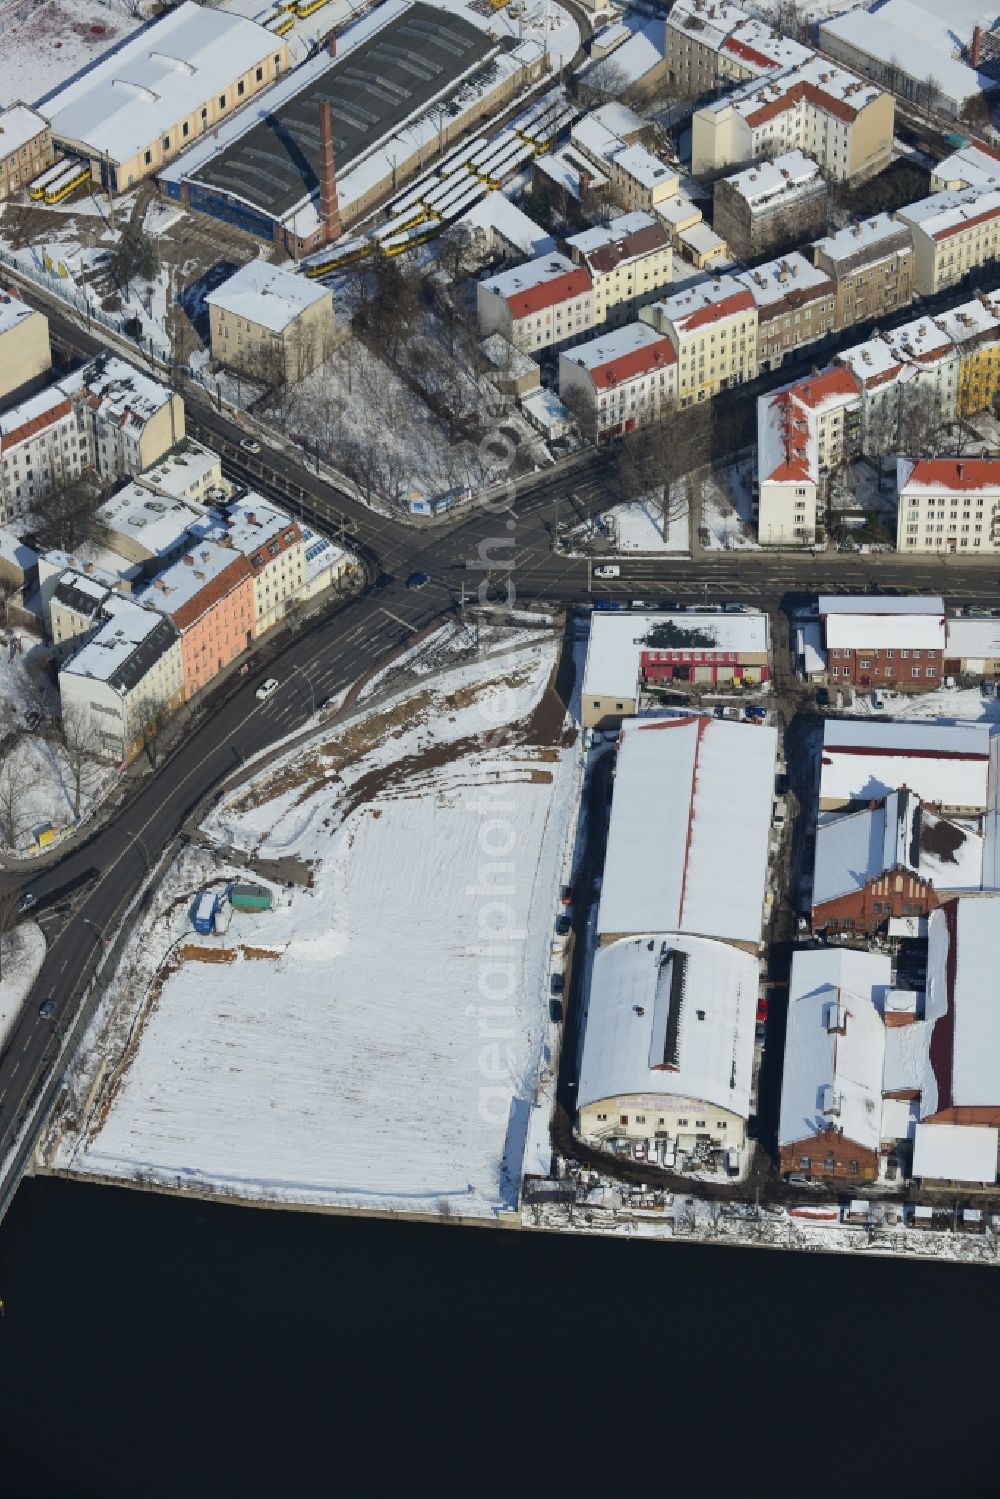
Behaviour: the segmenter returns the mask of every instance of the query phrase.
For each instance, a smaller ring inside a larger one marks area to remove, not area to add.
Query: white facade
[[[1000,550],[1000,460],[940,458],[923,460],[899,459],[897,466],[898,503],[897,522],[897,549],[912,553],[995,553]]]
[[[564,402],[571,393],[577,393],[586,405],[589,434],[599,440],[663,418],[676,404],[676,357],[670,340],[643,323],[634,323],[587,343],[573,346],[560,355],[559,392]]]
[[[4,524],[14,517],[29,515],[36,500],[60,484],[75,481],[92,461],[87,425],[80,422],[72,404],[58,387],[52,387],[0,416],[0,496]]]
[[[564,255],[553,253],[481,281],[477,287],[477,310],[480,332],[485,336],[499,331],[525,353],[567,342],[594,327],[594,299],[590,275],[585,267],[575,265]]]

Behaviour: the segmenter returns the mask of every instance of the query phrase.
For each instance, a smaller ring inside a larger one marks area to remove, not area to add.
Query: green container
[[[272,894],[270,890],[254,884],[246,883],[236,883],[229,888],[229,902],[235,910],[255,911],[269,910],[272,905]]]

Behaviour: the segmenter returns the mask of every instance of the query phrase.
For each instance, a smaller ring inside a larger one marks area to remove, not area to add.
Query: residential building
[[[43,313],[23,301],[15,291],[0,287],[0,398],[6,397],[51,368],[48,321]]]
[[[1000,388],[1000,296],[994,292],[978,296],[956,308],[935,314],[934,320],[938,327],[949,336],[958,353],[959,363],[956,414],[962,419],[990,409]]]
[[[759,158],[799,147],[816,160],[832,180],[853,181],[875,174],[889,164],[892,153],[894,102],[889,93],[814,54],[806,62],[741,86],[738,90],[695,111],[692,123],[692,170],[696,176],[717,174],[730,166],[748,165]]]
[[[683,253],[693,259],[689,241],[681,236],[689,236],[691,231],[704,225],[702,212],[683,189],[657,204],[655,211],[665,224],[674,250]]]
[[[253,585],[255,636],[260,636],[280,622],[292,607],[307,596],[306,551],[300,526],[289,515],[256,493],[250,492],[237,499],[221,503],[213,520],[217,520],[206,533],[222,546],[239,552],[249,560]]]
[[[223,478],[220,455],[191,438],[185,437],[156,463],[139,474],[138,483],[159,496],[189,500],[203,504],[211,502],[220,492],[228,494],[230,486]]]
[[[86,431],[81,429],[73,403],[57,385],[0,414],[0,495],[3,523],[30,514],[37,500],[56,486],[77,480],[92,461]]]
[[[552,195],[557,208],[564,210],[570,206],[585,201],[590,194],[606,195],[610,186],[608,177],[597,170],[590,157],[568,145],[533,157],[531,165],[534,186]],[[546,253],[543,247],[534,254]]]
[[[733,264],[726,241],[704,221],[699,222],[677,233],[677,247],[687,262],[699,271],[720,272]]]
[[[642,122],[632,111],[621,105],[612,105],[593,111],[576,122],[571,131],[571,145],[592,163],[594,170],[606,179],[614,195],[630,210],[651,210],[674,195],[678,191],[679,177],[677,169],[647,148],[640,139]]]
[[[814,264],[831,278],[836,289],[835,326],[838,330],[854,324],[882,318],[910,304],[913,294],[913,244],[908,228],[883,212],[816,241],[812,247]]]
[[[651,301],[671,283],[673,254],[668,233],[662,221],[648,212],[640,211],[613,218],[607,226],[588,229],[566,239],[565,250],[574,264],[585,267],[590,276],[594,325],[627,323],[634,319],[639,309]]]
[[[18,101],[0,111],[0,200],[12,197],[20,192],[36,177],[54,163],[54,154],[51,129],[47,120],[37,112],[22,102]]]
[[[122,45],[105,53],[45,102],[55,144],[91,163],[92,179],[114,192],[123,191],[158,171],[200,136],[213,132],[221,122],[273,82],[288,66],[287,43],[259,24],[226,11],[205,8],[186,0],[180,5],[138,31]]]
[[[822,948],[797,951],[792,955],[778,1130],[779,1166],[782,1175],[873,1181],[878,1176],[882,1129],[882,1094],[885,1054],[885,1028],[878,1007],[883,992],[891,987],[891,960],[887,955],[851,949]]]
[[[973,188],[942,192],[897,210],[896,218],[910,229],[914,247],[914,291],[921,295],[930,296],[961,281],[971,271],[996,259],[1000,251],[1000,190]]]
[[[950,458],[897,460],[897,549],[913,553],[953,554],[962,550],[996,553],[1000,548],[1000,459]]]
[[[99,737],[101,752],[109,760],[130,761],[153,739],[168,715],[183,702],[183,666],[180,636],[171,618],[116,593],[108,593],[100,606],[98,627],[60,668],[59,683],[62,712],[74,711],[86,722],[92,723]]]
[[[37,585],[39,554],[25,543],[12,531],[0,528],[0,583],[17,596],[26,586],[33,587]]]
[[[574,345],[559,356],[559,398],[576,414],[582,428],[591,439],[603,442],[662,418],[676,406],[676,356],[670,339],[643,323],[633,323],[586,343]]]
[[[307,601],[331,587],[339,586],[343,580],[355,570],[355,564],[349,554],[327,537],[313,532],[309,526],[300,526],[303,547],[304,575],[304,586],[302,596]]]
[[[949,30],[944,51],[930,48],[926,39],[927,11],[904,0],[891,0],[891,4],[870,10],[852,10],[820,22],[819,43],[825,54],[855,69],[922,110],[929,110],[954,120],[960,119],[969,102],[996,86],[994,80],[954,56],[955,33],[942,13],[941,28]]]
[[[829,187],[817,163],[800,149],[783,152],[770,161],[765,160],[732,175],[717,179],[714,186],[713,227],[727,242],[734,256],[745,261],[792,243],[802,243],[825,228],[828,210]]]
[[[250,646],[255,634],[256,609],[253,571],[247,556],[205,538],[148,584],[140,599],[171,617],[181,636],[185,702]]]
[[[94,519],[103,541],[118,554],[140,567],[146,577],[152,576],[174,561],[190,548],[192,530],[205,520],[202,506],[180,497],[159,494],[136,479],[119,489],[97,509]]]
[[[925,936],[928,913],[959,894],[983,889],[985,838],[967,819],[957,820],[940,816],[904,786],[861,810],[819,824],[816,835],[812,897],[812,929],[853,939],[888,931],[901,922]]]
[[[1000,188],[1000,152],[978,140],[966,145],[932,166],[930,170],[930,188],[932,193],[972,188],[985,189]]]
[[[115,355],[102,354],[58,383],[58,390],[69,399],[75,410],[81,448],[85,447],[88,459],[103,479],[133,477],[162,459],[166,453],[185,437],[184,408],[181,396]]]
[[[921,691],[940,686],[945,645],[945,610],[942,598],[914,596],[820,595],[819,610],[830,681],[835,685],[847,685],[862,689],[885,687]]]
[[[102,624],[104,605],[112,593],[127,597],[127,592],[118,587],[114,576],[91,565],[82,567],[66,566],[68,559],[59,554],[50,558],[53,566],[49,584],[43,591],[46,618],[56,659],[65,660]]]
[[[759,979],[757,958],[728,944],[675,933],[651,933],[599,947],[593,962],[577,1090],[578,1132],[588,1143],[609,1149],[624,1142],[647,1141],[645,1153],[654,1163],[679,1166],[679,1157],[699,1147],[740,1150],[745,1146],[754,1048],[754,1020]]]
[[[484,337],[499,331],[524,353],[565,343],[594,327],[594,305],[591,279],[586,267],[576,265],[565,255],[554,253],[497,274],[477,284],[477,312],[480,332]]]
[[[540,369],[538,363],[520,350],[502,334],[496,333],[480,341],[479,350],[489,368],[488,378],[501,394],[519,396],[538,389],[540,385]]]
[[[704,612],[669,614],[595,613],[592,618],[582,689],[581,714],[584,727],[609,727],[638,712],[644,687],[668,682],[683,687],[757,685],[769,680],[769,627],[767,614],[754,611],[723,613]]]
[[[682,408],[755,378],[757,371],[757,310],[753,297],[742,283],[728,274],[700,284],[641,310],[640,318],[671,338],[678,361],[678,402]]]
[[[668,79],[679,95],[698,100],[721,87],[767,76],[773,72],[803,63],[813,55],[811,49],[782,35],[766,23],[727,0],[678,0],[671,8],[666,21],[666,58]]]
[[[822,812],[841,809],[884,798],[899,787],[908,787],[923,803],[937,807],[942,814],[983,814],[990,804],[991,756],[995,762],[998,748],[989,723],[950,724],[873,718],[829,720],[823,725],[823,747],[820,768],[819,805]]]
[[[789,354],[793,355],[800,347],[828,338],[834,329],[835,309],[835,287],[830,277],[812,264],[799,252],[794,251],[777,259],[736,275],[735,279],[748,289],[757,309],[757,351],[759,372],[778,369]]]
[[[770,726],[742,724],[699,714],[624,721],[618,744],[614,788],[597,922],[600,946],[651,932],[673,932],[734,943],[755,954],[761,941],[778,732]]]
[[[763,395],[757,401],[758,435],[757,461],[758,515],[758,537],[763,545],[810,545],[816,542],[820,503],[826,478],[856,450],[860,428],[860,399],[856,383],[848,370],[832,367],[776,392]]]
[[[663,42],[663,24],[661,18],[642,19],[636,14],[628,28],[629,34],[614,47],[611,76],[616,94],[626,102],[636,102],[650,97],[667,76]],[[583,65],[578,72],[579,98],[594,101],[607,97],[605,59],[597,59]]]
[[[213,358],[220,363],[272,383],[297,384],[328,358],[334,335],[333,292],[296,273],[258,258],[244,265],[205,298],[209,311],[210,345]]]

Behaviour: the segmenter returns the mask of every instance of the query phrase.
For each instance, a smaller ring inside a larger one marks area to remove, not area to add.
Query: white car
[[[270,678],[265,680],[256,692],[257,699],[262,701],[267,699],[279,687],[279,683],[278,679]]]
[[[259,454],[261,450],[260,445],[257,441],[247,438],[240,440],[239,446],[244,451],[254,455]]]

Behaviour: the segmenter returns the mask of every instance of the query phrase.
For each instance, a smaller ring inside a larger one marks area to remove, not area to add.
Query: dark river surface
[[[108,1496],[491,1495],[784,1496],[996,1495],[1000,1271],[976,1267],[483,1230],[251,1210],[43,1179],[24,1183],[0,1234],[0,1496]]]

